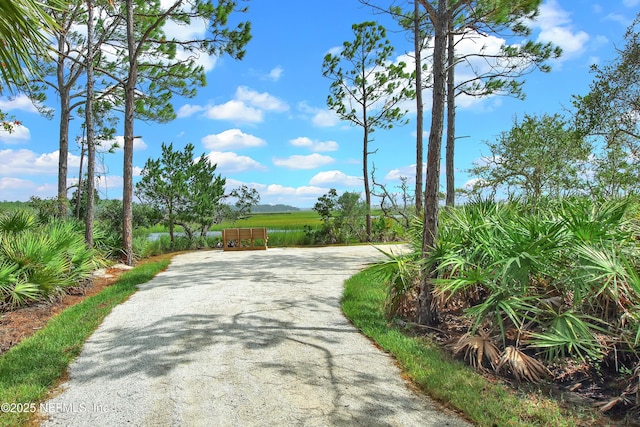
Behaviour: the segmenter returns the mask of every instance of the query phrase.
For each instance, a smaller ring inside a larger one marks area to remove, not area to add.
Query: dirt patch
[[[91,282],[83,286],[73,287],[65,294],[48,303],[38,303],[34,305],[20,308],[8,312],[0,313],[0,355],[41,329],[46,325],[48,321],[66,308],[76,304],[91,296],[95,295],[100,292],[106,287],[116,282],[121,275],[127,271],[129,267],[118,265],[98,271]]]

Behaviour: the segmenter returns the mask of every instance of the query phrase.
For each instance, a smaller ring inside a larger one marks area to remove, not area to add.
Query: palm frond
[[[537,383],[549,375],[549,372],[543,364],[534,358],[524,353],[516,347],[507,346],[504,351],[497,366],[496,371],[498,372],[505,368],[513,375],[516,380],[521,381],[527,381]]]
[[[458,354],[464,351],[464,359],[476,369],[484,369],[487,363],[492,369],[496,369],[500,361],[500,351],[486,332],[481,331],[477,334],[473,334],[467,333],[461,336],[456,343],[451,346],[454,354]]]

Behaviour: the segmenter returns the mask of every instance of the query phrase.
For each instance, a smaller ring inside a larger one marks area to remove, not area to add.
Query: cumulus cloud
[[[339,146],[337,142],[333,141],[314,141],[307,137],[300,137],[290,140],[290,144],[297,147],[305,147],[314,152],[321,152],[334,151],[338,150]]]
[[[256,108],[246,105],[244,102],[236,100],[232,100],[220,105],[209,106],[206,111],[206,117],[217,120],[227,120],[235,122],[255,123],[259,123],[263,121],[263,112]]]
[[[29,97],[23,94],[20,94],[15,97],[5,98],[0,99],[0,110],[6,112],[14,110],[18,110],[33,113],[38,113],[37,109],[34,105]]]
[[[463,189],[468,191],[473,190],[476,186],[477,185],[482,185],[484,181],[482,178],[472,178],[465,182],[462,187]]]
[[[212,151],[207,156],[211,163],[217,165],[217,171],[228,173],[235,173],[250,170],[261,170],[263,171],[267,169],[264,165],[247,156],[241,156],[233,152],[226,152]]]
[[[586,32],[574,29],[571,18],[571,14],[562,8],[557,0],[550,0],[540,5],[539,14],[534,21],[530,23],[533,28],[539,29],[538,42],[550,42],[557,45],[563,49],[563,55],[560,60],[577,56],[584,52],[586,45],[590,38]]]
[[[27,201],[32,196],[37,196],[43,198],[49,198],[55,196],[57,192],[57,185],[49,183],[40,184],[32,181],[18,178],[6,177],[0,177],[0,190],[4,199],[6,200]]]
[[[402,167],[390,170],[385,177],[385,180],[400,180],[400,178],[405,177],[409,179],[410,181],[415,182],[416,168],[416,163],[411,165]],[[424,172],[423,175],[424,177]]]
[[[340,123],[340,119],[334,111],[326,109],[321,108],[313,107],[309,105],[305,102],[300,102],[298,105],[298,110],[306,116],[311,116],[311,121],[314,126],[321,127],[331,127],[336,125]]]
[[[0,141],[1,141],[7,144],[18,144],[23,143],[31,139],[30,130],[23,125],[14,125],[12,132],[5,131],[4,129],[0,129]]]
[[[270,71],[267,75],[262,78],[265,80],[270,80],[276,82],[280,79],[284,71],[282,67],[278,65]]]
[[[283,112],[288,111],[289,107],[287,103],[280,99],[266,92],[260,93],[245,86],[239,86],[236,91],[235,98],[240,101],[245,102],[254,107],[268,111]]]
[[[200,112],[206,110],[206,107],[202,106],[187,104],[185,104],[178,109],[177,113],[176,113],[178,118],[188,117],[192,115]]]
[[[5,150],[0,150],[0,169],[4,176],[25,175],[55,175],[58,171],[59,150],[49,153],[39,154],[27,149],[13,150],[7,149]],[[69,153],[68,158],[68,167],[78,167],[80,162],[80,157]]]
[[[341,171],[337,170],[330,171],[321,172],[312,177],[309,183],[312,185],[329,186],[333,184],[338,184],[342,186],[349,187],[361,187],[363,184],[363,179],[360,177],[350,176]]]
[[[101,141],[101,145],[106,149],[111,148],[114,144],[117,146],[116,151],[124,151],[124,136],[120,135],[121,136],[116,136],[113,140],[109,140]],[[134,138],[133,143],[133,151],[141,151],[146,149],[147,145],[142,138]]]
[[[334,163],[335,159],[329,156],[326,156],[315,153],[310,155],[293,155],[286,158],[273,158],[274,165],[291,169],[314,169],[329,164]]]
[[[277,195],[282,196],[282,195],[291,196],[311,196],[320,195],[328,191],[324,188],[312,186],[291,187],[283,186],[279,184],[271,184],[266,187],[265,194],[271,196]]]
[[[180,107],[177,112],[177,116],[181,118],[187,117],[202,112],[205,117],[216,120],[226,120],[239,123],[260,123],[264,121],[264,112],[285,112],[289,110],[288,104],[284,101],[266,92],[260,93],[245,86],[241,86],[237,88],[233,99],[221,104],[209,104],[204,106],[187,104]]]
[[[101,175],[96,177],[96,188],[98,192],[104,195],[108,195],[111,197],[111,193],[117,194],[122,192],[115,191],[123,189],[123,177],[114,175]]]
[[[243,133],[240,129],[229,129],[217,134],[213,134],[205,136],[201,140],[206,148],[210,150],[241,149],[251,147],[258,147],[267,145],[266,141],[258,137],[248,134]]]

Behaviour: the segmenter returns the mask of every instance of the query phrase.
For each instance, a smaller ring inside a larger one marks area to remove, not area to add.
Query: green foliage
[[[412,329],[406,331],[402,328],[388,322],[383,309],[388,290],[373,271],[368,269],[346,281],[342,301],[343,312],[363,333],[375,341],[377,345],[394,356],[408,378],[433,397],[460,411],[475,424],[481,426],[560,426],[597,425],[594,414],[586,412],[580,413],[569,410],[563,402],[557,402],[541,394],[520,392],[515,394],[499,382],[490,381],[444,354],[440,347],[423,338]],[[503,359],[504,370],[513,369],[523,376],[531,375],[536,367],[526,364],[520,352],[510,350]],[[481,342],[484,348],[491,349],[491,343]]]
[[[331,189],[324,195],[319,198],[313,209],[321,217],[322,225],[319,229],[306,225],[305,230],[310,244],[327,244],[340,243],[361,242],[366,240],[366,235],[364,227],[364,220],[366,211],[366,207],[360,199],[359,193],[351,192],[346,192],[338,196],[336,189]]]
[[[220,206],[220,202],[224,195],[224,188],[225,180],[215,173],[216,165],[211,163],[204,154],[194,161],[193,144],[187,144],[183,151],[174,151],[173,144],[167,145],[163,143],[161,159],[148,159],[142,172],[142,178],[136,186],[138,196],[154,208],[162,212],[169,227],[172,244],[174,241],[174,227],[179,224],[183,227],[190,240],[194,238],[193,234],[197,229],[203,237],[209,228],[216,220],[216,213]]]
[[[45,224],[36,223],[35,214],[24,211],[15,211],[0,215],[0,306],[5,305],[12,307],[23,305],[35,300],[54,296],[69,286],[77,285],[83,280],[89,277],[99,262],[94,252],[85,245],[82,226],[74,222],[55,220]]]
[[[377,263],[369,269],[370,273],[375,277],[375,280],[387,286],[387,293],[384,306],[385,315],[390,318],[402,314],[402,309],[406,309],[412,296],[416,288],[416,280],[419,276],[420,261],[416,256],[417,252],[412,252],[405,254],[397,254],[379,249],[386,256],[385,260]]]
[[[476,188],[480,190],[486,188],[490,189],[494,195],[501,190],[508,195],[520,195],[535,203],[544,195],[558,197],[574,194],[585,185],[583,168],[592,149],[579,133],[569,128],[565,120],[558,115],[550,116],[546,114],[540,117],[526,115],[521,122],[516,121],[510,131],[502,133],[496,142],[487,144],[490,150],[490,155],[485,157],[483,161],[475,164],[470,172],[477,177]]]
[[[369,145],[372,140],[370,135],[377,129],[389,129],[398,124],[404,124],[409,121],[403,118],[407,111],[402,109],[399,103],[416,95],[409,82],[410,73],[405,72],[406,63],[402,62],[396,64],[391,60],[394,49],[386,36],[386,29],[373,21],[351,25],[355,36],[353,42],[345,41],[339,55],[327,54],[324,59],[322,69],[323,75],[331,80],[330,93],[327,99],[327,106],[336,112],[340,118],[363,129],[363,175],[366,215],[366,239],[371,241],[371,192],[369,183],[368,158],[371,151]]]
[[[629,199],[594,202],[585,198],[559,200],[541,199],[537,208],[518,202],[499,203],[491,200],[479,199],[457,208],[444,210],[441,216],[440,233],[434,248],[425,259],[426,266],[435,269],[437,276],[433,282],[438,303],[461,308],[469,322],[468,341],[484,334],[494,337],[506,359],[503,364],[512,375],[521,375],[523,379],[537,371],[528,357],[537,355],[550,362],[573,357],[595,363],[618,358],[622,353],[638,361],[640,288],[640,258],[636,238],[640,231],[638,217],[631,208],[637,202]],[[378,270],[388,269],[387,275],[380,275],[390,292],[417,278],[421,249],[418,244],[422,229],[419,223],[411,231],[415,268],[399,282],[399,259],[386,261],[376,266]],[[404,293],[416,292],[415,285]]]
[[[326,54],[323,64],[323,75],[331,79],[330,94],[327,99],[327,105],[343,119],[363,128],[366,134],[373,132],[376,128],[385,129],[393,127],[394,123],[401,122],[405,113],[398,104],[404,99],[411,98],[415,93],[407,86],[409,74],[404,71],[406,63],[393,64],[390,60],[394,50],[386,35],[385,28],[374,22],[364,22],[352,26],[355,37],[354,42],[345,41],[339,55]],[[360,105],[360,109],[353,108],[354,104]]]
[[[632,145],[636,149],[640,135],[639,124],[637,118],[637,105],[640,94],[640,72],[637,65],[640,59],[640,14],[637,14],[634,20],[628,28],[624,36],[625,42],[625,48],[618,50],[618,57],[610,63],[602,66],[592,66],[595,77],[591,85],[589,93],[583,97],[575,97],[573,106],[577,107],[576,118],[580,129],[584,135],[602,136],[606,139],[616,139],[622,134],[631,137]]]
[[[4,88],[19,84],[29,78],[31,74],[39,73],[39,64],[34,53],[46,55],[48,51],[49,40],[48,36],[59,28],[59,24],[48,14],[40,1],[34,0],[17,0],[0,2],[0,36],[3,46],[0,50],[0,92]],[[49,5],[55,8],[62,8],[65,4],[59,0],[49,1]]]
[[[28,205],[32,208],[37,212],[37,218],[40,223],[47,223],[52,219],[58,217],[58,200],[54,198],[42,199],[36,196],[32,196],[29,200]]]

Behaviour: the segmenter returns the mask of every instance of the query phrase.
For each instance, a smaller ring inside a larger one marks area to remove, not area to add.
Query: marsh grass
[[[423,390],[436,400],[462,413],[475,424],[482,426],[571,426],[602,425],[594,414],[583,409],[566,409],[558,401],[548,398],[541,392],[518,393],[497,381],[490,381],[467,366],[449,357],[437,346],[426,339],[412,335],[410,331],[404,331],[396,327],[389,326],[383,310],[387,289],[370,270],[366,270],[346,281],[342,304],[342,308],[345,314],[362,332],[373,340],[383,349],[395,357],[408,377]]]
[[[0,403],[33,404],[37,406],[47,395],[48,391],[63,377],[68,366],[80,353],[85,340],[89,337],[111,311],[113,307],[123,302],[136,291],[138,285],[148,281],[169,265],[170,257],[166,256],[152,262],[145,263],[122,275],[118,281],[98,294],[88,298],[80,303],[70,307],[55,317],[42,329],[16,346],[0,357]],[[24,425],[33,414],[29,412],[0,412],[0,426],[15,426]]]
[[[305,232],[300,230],[285,230],[281,231],[273,231],[269,232],[268,239],[268,247],[286,247],[301,246],[306,244],[306,240],[307,238]]]
[[[321,223],[321,217],[314,211],[297,211],[293,212],[271,213],[262,213],[252,214],[248,217],[234,222],[226,221],[221,224],[214,226],[211,230],[221,230],[225,228],[238,227],[236,228],[249,227],[265,227],[271,230],[279,229],[294,230],[303,230],[305,225],[312,226],[319,226]]]

